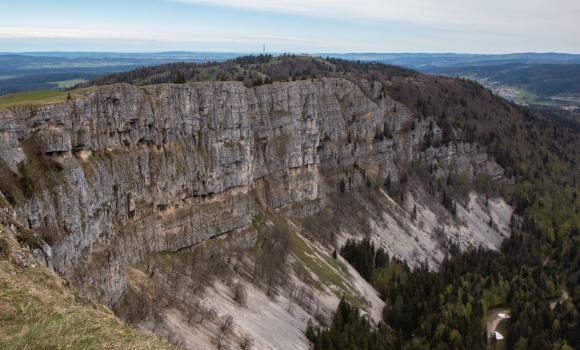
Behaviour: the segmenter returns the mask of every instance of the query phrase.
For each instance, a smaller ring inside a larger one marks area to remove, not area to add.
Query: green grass
[[[325,287],[329,288],[335,292],[339,297],[343,296],[354,305],[361,306],[365,304],[364,300],[349,280],[350,275],[347,268],[340,261],[333,259],[329,253],[320,249],[296,232],[294,228],[286,222],[283,218],[272,212],[268,212],[254,217],[251,223],[258,233],[256,246],[259,246],[264,239],[267,229],[267,221],[271,222],[275,225],[288,225],[288,232],[290,240],[290,251],[295,259],[292,263],[292,269],[298,278],[312,288],[321,291],[325,291]]]
[[[523,102],[531,103],[537,99],[537,95],[533,93],[526,90],[520,89],[519,91],[518,89],[517,99]]]
[[[255,246],[257,247],[261,246],[265,238],[266,232],[267,227],[265,223],[265,216],[262,214],[258,214],[252,218],[252,227],[256,230],[257,234],[257,238]]]
[[[31,263],[27,268],[18,264],[13,254],[4,259],[0,259],[0,349],[176,349],[159,338],[143,334],[123,323],[107,309],[99,305],[78,302],[73,295],[68,292],[57,275],[45,268],[36,264],[28,254],[23,253]],[[10,245],[12,251],[22,250],[18,244],[4,226],[0,225],[0,237]]]
[[[0,96],[0,110],[15,106],[34,105],[48,104],[53,103],[64,102],[67,96],[67,92],[47,90],[40,90],[38,91],[34,91],[19,93],[11,94],[3,96]]]
[[[68,92],[64,91],[43,90],[24,92],[0,96],[0,111],[13,107],[32,106],[40,106],[55,103],[60,103],[66,101],[69,94],[70,94],[71,98],[76,98],[82,96],[88,92],[96,90],[96,87],[73,90]]]
[[[82,79],[69,79],[71,80],[67,80],[52,82],[49,83],[56,86],[59,88],[61,88],[66,89],[71,88],[79,84],[86,82],[88,80]]]
[[[523,89],[519,89],[516,98],[518,101],[532,105],[537,105],[549,107],[560,107],[561,103],[547,98],[543,98],[532,92]]]
[[[346,276],[349,274],[347,269],[344,265],[310,243],[303,238],[294,231],[290,229],[291,246],[291,250],[297,261],[293,263],[293,268],[298,277],[310,286],[322,291],[321,284],[331,288],[334,286],[339,288],[344,296],[352,303],[358,305],[362,305],[362,299],[356,290],[348,280]],[[318,281],[309,276],[308,271],[315,275]]]

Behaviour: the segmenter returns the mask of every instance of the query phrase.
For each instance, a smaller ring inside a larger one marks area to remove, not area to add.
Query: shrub
[[[238,282],[235,282],[232,288],[233,290],[233,299],[239,304],[243,306],[245,306],[247,301],[247,292],[246,288],[242,283]]]
[[[10,252],[10,246],[6,238],[2,235],[4,234],[0,234],[0,260],[6,259],[9,256]]]
[[[0,159],[0,191],[5,197],[8,202],[12,205],[18,204],[24,200],[24,194],[21,188],[20,184],[20,180],[16,174]]]

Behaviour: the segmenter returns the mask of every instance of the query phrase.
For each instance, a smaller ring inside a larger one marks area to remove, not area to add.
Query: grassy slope
[[[40,106],[55,103],[60,103],[66,101],[69,95],[73,98],[81,96],[86,93],[96,89],[92,88],[89,88],[87,89],[79,89],[67,92],[65,91],[59,91],[43,90],[18,93],[0,96],[0,111],[13,107],[32,106]]]
[[[50,84],[52,84],[59,88],[61,88],[66,89],[71,88],[79,84],[87,82],[87,80],[85,79],[80,78],[78,79],[73,79],[50,82]]]
[[[327,254],[323,252],[296,232],[291,230],[290,234],[291,242],[291,251],[296,259],[293,267],[299,277],[303,268],[307,269],[317,277],[318,281],[316,281],[313,287],[317,288],[317,283],[319,281],[328,287],[336,286],[344,293],[353,298],[357,292],[348,280],[348,272],[344,266],[341,266],[341,263],[333,259]]]
[[[9,107],[16,106],[44,104],[63,102],[66,100],[67,94],[66,92],[62,92],[46,90],[40,90],[6,95],[0,97],[0,109],[5,109]]]
[[[155,337],[143,334],[123,323],[107,309],[101,306],[76,301],[74,296],[63,287],[61,279],[49,270],[37,264],[16,241],[6,226],[0,223],[0,349],[174,349],[170,345]],[[18,256],[23,256],[26,263],[22,265]]]
[[[332,258],[331,253],[318,247],[298,232],[294,224],[284,219],[273,212],[270,212],[266,215],[271,222],[287,226],[290,243],[290,252],[294,258],[291,264],[293,270],[297,277],[309,286],[315,290],[324,291],[325,287],[333,291],[338,297],[343,296],[347,298],[353,304],[359,306],[363,305],[364,299],[352,284],[352,277],[349,273],[347,268],[339,261]],[[258,246],[264,238],[265,225],[263,221],[263,217],[256,217],[253,222],[254,227],[258,232]]]

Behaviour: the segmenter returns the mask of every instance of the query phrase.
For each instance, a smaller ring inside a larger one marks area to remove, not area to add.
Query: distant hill
[[[104,75],[131,70],[142,66],[157,65],[172,62],[196,62],[221,61],[240,55],[235,53],[201,53],[179,52],[149,53],[102,53],[80,52],[33,52],[31,53],[0,53],[0,95],[31,90],[63,90],[85,81],[96,79]]]
[[[63,90],[85,81],[94,80],[110,74],[130,71],[140,67],[180,62],[196,63],[221,62],[248,54],[232,52],[228,53],[175,51],[175,52],[136,53],[102,52],[46,52],[0,53],[0,95],[31,90]],[[327,53],[311,54],[312,57],[325,57],[353,61],[374,62],[405,67],[427,73],[437,72],[442,69],[471,66],[476,67],[509,64],[521,65],[542,64],[580,64],[580,55],[553,53],[527,53],[496,55],[440,53],[349,53],[345,54]],[[274,57],[284,55],[281,53],[273,53]]]
[[[245,56],[222,62],[192,63],[182,62],[150,67],[143,67],[127,72],[118,73],[100,78],[82,86],[97,85],[107,85],[117,83],[129,83],[139,85],[146,85],[166,83],[201,81],[243,81],[246,86],[254,86],[273,82],[311,79],[325,77],[341,77],[374,80],[381,80],[396,76],[413,76],[417,74],[415,71],[400,67],[373,62],[364,64],[340,59],[322,59],[317,57],[293,55],[258,55],[256,56]]]
[[[466,66],[460,67],[432,69],[431,72],[436,73],[442,73],[455,76],[468,76],[470,75],[495,81],[514,86],[518,86],[543,96],[549,96],[561,94],[580,94],[580,64],[502,64],[500,65]]]
[[[352,60],[371,61],[397,65],[415,69],[424,72],[429,72],[430,69],[446,67],[475,66],[493,65],[513,63],[524,64],[531,64],[580,63],[580,55],[576,54],[548,53],[524,53],[502,54],[466,54],[444,53],[350,53],[346,54],[319,54],[322,56]]]

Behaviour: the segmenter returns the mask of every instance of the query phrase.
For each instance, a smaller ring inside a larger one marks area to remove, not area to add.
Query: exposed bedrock
[[[437,139],[441,130],[429,118],[419,121],[407,109],[384,93],[380,83],[355,83],[340,79],[278,83],[249,88],[238,82],[215,82],[141,87],[118,85],[104,87],[64,103],[35,108],[22,108],[0,113],[0,156],[5,166],[30,180],[33,191],[16,206],[21,220],[46,235],[48,244],[44,248],[46,262],[77,287],[82,295],[114,306],[126,285],[124,267],[140,260],[144,255],[154,251],[178,251],[217,236],[249,228],[253,217],[262,210],[296,206],[311,209],[291,211],[305,217],[325,206],[332,192],[363,186],[369,179],[397,181],[402,166],[413,161],[422,161],[442,174],[458,170],[471,178],[483,172],[497,178],[502,178],[502,169],[476,144],[450,144],[435,148],[422,146],[424,138]]]

